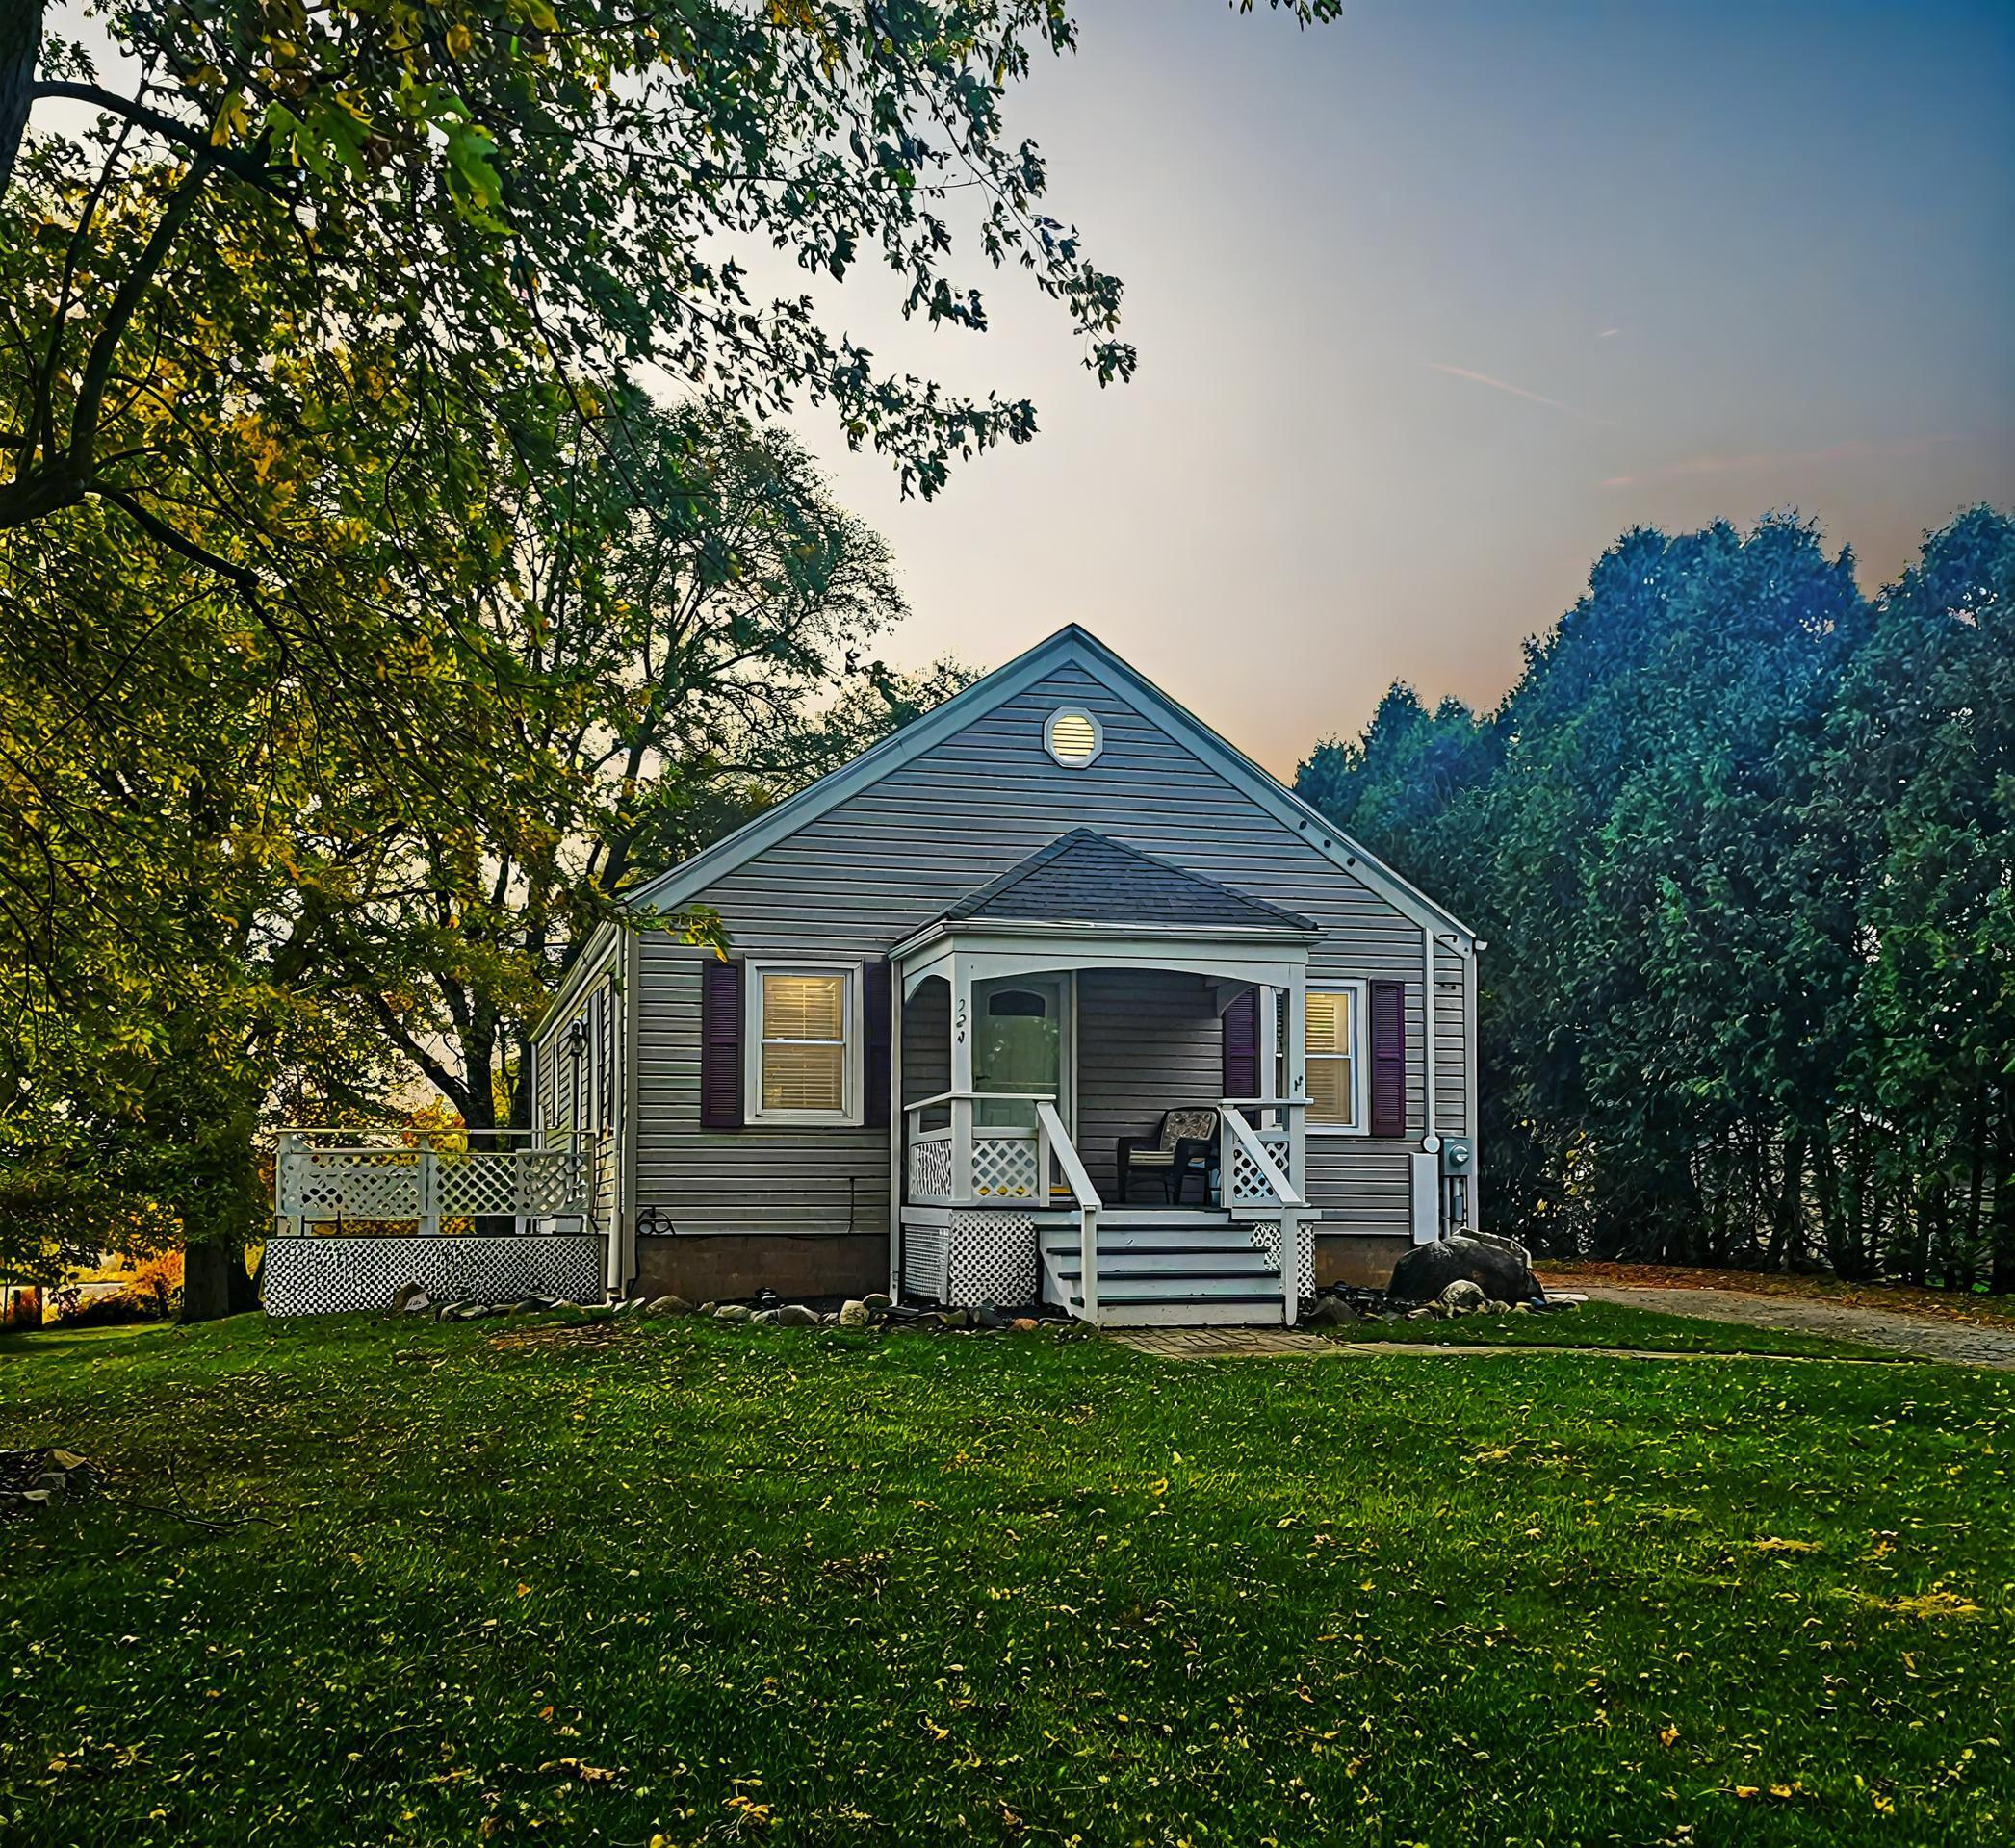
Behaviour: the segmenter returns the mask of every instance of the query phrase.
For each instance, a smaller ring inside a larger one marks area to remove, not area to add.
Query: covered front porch
[[[895,949],[894,1086],[904,1108],[893,1153],[901,1284],[907,1294],[955,1303],[1044,1300],[1092,1322],[1292,1322],[1312,1286],[1311,1212],[1295,1180],[1305,1171],[1303,1024],[1309,925],[1093,835],[1065,844],[1069,891],[1029,892],[999,881]],[[1145,916],[1026,916],[1015,911],[1116,910],[1123,906]],[[1105,873],[1097,906],[1080,889],[1090,873]]]

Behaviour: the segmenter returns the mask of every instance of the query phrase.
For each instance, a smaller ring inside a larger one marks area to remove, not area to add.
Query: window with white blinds
[[[751,1042],[754,1054],[749,1115],[753,1120],[856,1121],[858,1085],[856,1034],[858,971],[853,968],[755,963],[750,966]]]
[[[1310,1130],[1360,1132],[1364,1125],[1362,985],[1354,985],[1328,990],[1309,989],[1305,994],[1305,1074],[1308,1101],[1307,1125]]]

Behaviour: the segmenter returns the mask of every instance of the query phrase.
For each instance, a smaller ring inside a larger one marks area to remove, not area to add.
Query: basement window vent
[[[1102,729],[1097,717],[1084,708],[1061,708],[1050,715],[1044,728],[1045,744],[1054,760],[1067,768],[1082,768],[1094,762],[1102,751]]]

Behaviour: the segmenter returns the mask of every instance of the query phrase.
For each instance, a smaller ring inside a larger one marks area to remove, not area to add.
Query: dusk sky
[[[1137,381],[1100,392],[1059,314],[1019,275],[983,276],[995,324],[986,337],[904,330],[881,273],[845,292],[844,325],[881,355],[967,387],[1033,397],[1043,431],[1033,444],[963,465],[935,502],[900,501],[885,463],[853,456],[816,413],[801,420],[850,503],[889,537],[915,614],[887,652],[908,665],[946,653],[990,668],[1069,619],[1082,622],[1274,771],[1287,775],[1320,736],[1357,730],[1393,678],[1486,705],[1516,676],[1520,643],[1569,606],[1603,547],[1635,522],[1676,527],[1795,507],[1857,552],[1866,584],[1894,573],[1925,530],[1973,500],[2015,503],[2015,5],[1497,5],[1354,0],[1338,24],[1306,33],[1262,9],[1241,19],[1216,0],[1087,0],[1078,56],[1044,65],[1009,100],[1010,127],[1037,138],[1051,162],[1053,208],[1126,283],[1124,332],[1142,350]]]

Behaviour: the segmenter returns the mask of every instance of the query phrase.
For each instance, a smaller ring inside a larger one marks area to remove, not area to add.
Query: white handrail
[[[954,1101],[967,1100],[976,1101],[995,1100],[1043,1102],[1055,1102],[1055,1093],[1033,1093],[999,1091],[962,1091],[954,1090],[941,1092],[929,1097],[907,1103],[903,1107],[906,1112],[914,1112]]]
[[[1098,1219],[1102,1203],[1052,1102],[1041,1099],[1036,1105],[1039,1127],[1047,1151],[1053,1154],[1080,1214],[1080,1301],[1084,1320],[1096,1322],[1098,1309]],[[1048,1187],[1047,1159],[1039,1164],[1038,1196],[1046,1194]]]

